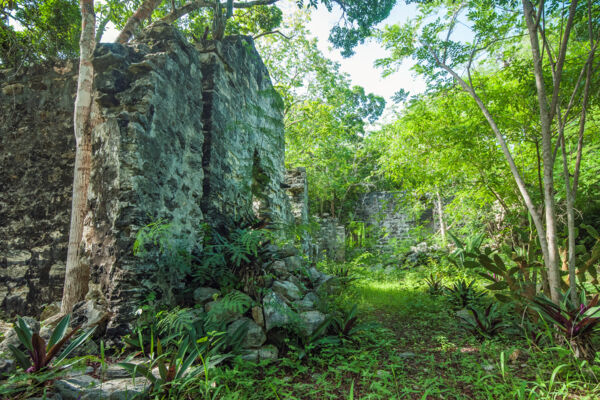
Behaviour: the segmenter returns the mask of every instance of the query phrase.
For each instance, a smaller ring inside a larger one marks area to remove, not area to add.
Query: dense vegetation
[[[126,347],[109,361],[119,360],[139,348],[150,357],[147,365],[123,364],[134,374],[160,368],[160,377],[151,381],[155,398],[296,399],[568,399],[600,398],[600,315],[597,270],[600,265],[600,54],[600,4],[592,1],[433,1],[421,1],[414,19],[373,32],[372,25],[386,17],[395,1],[385,1],[374,15],[364,12],[375,2],[321,1],[327,7],[337,4],[344,8],[349,24],[332,30],[331,41],[346,54],[371,34],[373,46],[384,46],[389,55],[378,62],[384,74],[392,74],[404,59],[416,59],[414,73],[427,79],[428,91],[412,95],[399,89],[394,104],[386,104],[394,117],[389,122],[377,124],[386,106],[384,99],[357,86],[320,52],[305,25],[311,12],[303,9],[286,19],[276,4],[234,10],[224,34],[252,33],[285,105],[286,165],[307,167],[311,217],[335,216],[347,226],[346,261],[319,260],[318,269],[336,276],[342,290],[319,306],[331,316],[312,336],[291,330],[280,344],[281,360],[253,363],[239,358],[239,332],[228,332],[208,313],[197,314],[192,308],[168,309],[173,294],[167,281],[180,275],[199,283],[209,282],[228,288],[226,307],[247,310],[251,304],[237,292],[260,259],[261,249],[276,238],[261,230],[241,229],[228,236],[205,235],[204,256],[183,252],[170,241],[167,223],[157,222],[141,232],[136,250],[142,258],[147,244],[159,244],[162,256],[151,269],[160,279],[142,282],[151,294],[141,306],[137,332],[125,339]],[[3,67],[17,68],[34,62],[76,56],[80,19],[75,1],[14,1],[1,3],[0,60]],[[415,222],[411,237],[378,245],[385,232],[355,219],[356,200],[363,194],[375,191],[401,192],[403,209]],[[59,368],[27,369],[27,359],[1,391],[0,395],[26,398],[42,392],[44,383],[57,377]],[[99,39],[109,21],[120,28],[141,2],[109,0],[97,6]],[[202,38],[215,15],[201,8],[178,23],[190,38]],[[105,365],[104,350],[78,359],[60,359],[58,364],[74,362]],[[163,18],[184,2],[162,2],[152,18]],[[435,230],[427,230],[420,214],[435,207]],[[27,349],[45,347],[20,324]]]

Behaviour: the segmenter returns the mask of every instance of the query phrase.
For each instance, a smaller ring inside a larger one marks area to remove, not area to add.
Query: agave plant
[[[570,298],[569,290],[562,296],[562,300],[557,304],[553,303],[550,299],[542,295],[535,297],[532,302],[532,307],[539,312],[542,318],[556,327],[573,349],[576,358],[590,359],[594,357],[595,352],[590,339],[594,328],[600,326],[600,308],[598,305],[600,298],[598,294],[594,296],[591,300],[587,301],[585,292],[582,290],[580,294],[579,306],[573,303]]]
[[[452,287],[444,287],[444,292],[448,297],[451,304],[456,308],[464,308],[475,303],[484,296],[484,293],[478,291],[473,287],[476,280],[473,280],[469,283],[464,279],[454,284]]]
[[[428,293],[435,296],[442,294],[444,290],[443,283],[442,279],[432,273],[431,273],[428,278],[425,279],[425,283],[427,284],[428,288]]]
[[[13,354],[17,362],[26,372],[31,373],[40,371],[49,367],[51,362],[54,360],[54,364],[58,364],[63,360],[74,350],[87,340],[96,328],[92,328],[86,331],[74,340],[57,356],[62,347],[80,330],[80,326],[74,328],[71,332],[67,333],[70,321],[70,314],[66,314],[59,322],[53,331],[47,344],[43,338],[37,333],[33,333],[31,329],[23,319],[19,317],[14,328],[17,334],[19,340],[28,351],[29,357],[22,351],[10,344],[9,348]]]
[[[465,328],[475,334],[484,338],[490,338],[506,328],[510,326],[510,325],[504,322],[501,314],[498,309],[496,304],[494,302],[484,309],[476,307],[468,307],[472,315],[466,316],[459,316],[461,319]]]

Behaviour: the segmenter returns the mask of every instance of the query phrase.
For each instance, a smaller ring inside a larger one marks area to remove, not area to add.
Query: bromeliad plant
[[[34,333],[24,320],[19,317],[14,328],[19,340],[28,351],[29,357],[22,351],[10,344],[9,349],[13,354],[18,364],[28,373],[34,373],[49,368],[52,361],[54,360],[53,365],[57,365],[62,361],[74,350],[87,340],[93,332],[95,327],[86,331],[74,340],[57,356],[58,353],[61,349],[81,328],[80,326],[74,328],[71,332],[67,333],[70,321],[70,314],[67,315],[61,319],[53,331],[47,344],[43,338],[37,333]]]
[[[427,284],[428,288],[428,293],[431,295],[436,296],[441,294],[444,292],[443,281],[440,277],[431,273],[428,278],[425,279],[425,283]]]
[[[460,316],[461,319],[465,328],[477,336],[488,339],[496,335],[511,325],[505,323],[502,315],[498,309],[497,304],[493,303],[484,309],[477,307],[468,307],[472,315],[466,316]]]
[[[189,334],[171,346],[171,350],[164,349],[160,340],[152,335],[149,346],[148,361],[140,364],[124,362],[118,364],[134,378],[137,376],[147,378],[151,385],[148,391],[153,394],[173,394],[171,390],[180,390],[174,386],[183,386],[203,371],[206,375],[208,369],[218,364],[230,356],[213,354],[215,349],[213,338],[219,341],[218,337],[210,335],[196,340],[194,336]],[[198,358],[202,361],[202,367],[193,365]],[[140,347],[143,349],[147,348],[140,337]],[[159,375],[155,376],[152,372],[154,368],[158,369]]]
[[[452,286],[444,288],[444,292],[447,296],[452,306],[457,309],[465,308],[478,302],[484,295],[484,293],[477,291],[474,287],[475,280],[473,280],[469,283],[463,279]]]
[[[569,289],[563,296],[559,304],[555,304],[549,299],[543,295],[535,297],[532,302],[532,307],[537,311],[545,321],[555,326],[572,348],[576,358],[590,360],[594,358],[595,354],[594,348],[591,341],[591,336],[594,329],[600,326],[600,308],[598,305],[600,298],[598,294],[588,301],[585,292],[582,290],[580,294],[579,305],[574,304],[569,297]]]

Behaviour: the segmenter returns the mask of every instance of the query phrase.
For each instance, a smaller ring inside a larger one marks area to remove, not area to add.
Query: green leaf
[[[465,260],[463,263],[464,266],[468,268],[476,268],[480,267],[480,264],[478,262],[471,260]]]
[[[136,376],[143,377],[147,378],[154,385],[158,380],[151,372],[149,368],[145,365],[141,364],[126,363],[124,362],[122,363],[116,363],[131,374],[132,378],[135,378]]]
[[[8,346],[9,349],[12,353],[19,366],[25,370],[26,370],[31,366],[31,362],[29,358],[27,355],[10,343]]]
[[[20,316],[17,321],[17,325],[15,325],[14,329],[18,337],[20,342],[31,352],[33,351],[32,340],[32,332],[30,328],[24,320]]]
[[[501,269],[504,272],[506,272],[506,267],[503,261],[499,255],[497,254],[496,253],[493,257],[497,267]]]
[[[67,314],[60,320],[53,332],[51,336],[47,345],[46,350],[47,351],[59,341],[64,335],[69,326],[71,315]]]
[[[592,236],[594,239],[599,240],[600,240],[600,235],[597,230],[593,227],[589,225],[583,224],[581,224],[581,227],[585,229],[591,237]]]
[[[513,301],[513,299],[509,296],[503,294],[497,293],[495,293],[494,296],[500,301],[504,303],[509,303]]]
[[[94,328],[89,329],[71,342],[56,359],[55,363],[58,363],[65,359],[72,351],[78,347],[88,339],[94,332],[96,327],[92,327]]]
[[[494,264],[494,263],[489,257],[484,255],[479,255],[478,259],[483,267],[489,270],[490,272],[503,276],[505,271],[500,268]]]

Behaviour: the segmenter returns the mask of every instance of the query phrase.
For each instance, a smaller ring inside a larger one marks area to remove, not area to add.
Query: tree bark
[[[123,29],[119,34],[115,42],[120,43],[125,43],[129,41],[143,20],[149,18],[155,9],[163,0],[145,0],[139,7],[135,12],[127,21]]]
[[[83,232],[84,217],[87,213],[87,193],[90,179],[91,161],[91,116],[93,73],[92,57],[95,46],[95,23],[94,0],[80,0],[82,23],[80,42],[80,59],[77,94],[75,102],[74,121],[74,130],[76,142],[76,151],[70,229],[64,288],[61,306],[61,313],[65,314],[71,312],[74,305],[85,297],[88,291],[89,273],[89,267],[80,263],[80,251]]]
[[[447,232],[443,211],[443,204],[439,189],[436,192],[436,205],[438,216],[440,226],[440,230],[442,241],[443,246],[446,247],[447,242],[446,237],[446,230]]]

